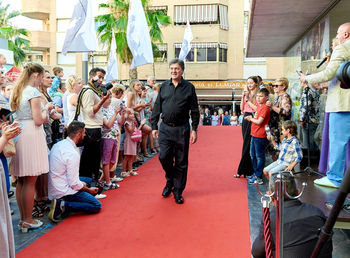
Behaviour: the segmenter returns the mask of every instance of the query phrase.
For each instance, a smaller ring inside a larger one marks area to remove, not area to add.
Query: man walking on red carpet
[[[187,179],[188,161],[189,141],[193,144],[197,141],[197,129],[199,122],[199,114],[197,97],[193,84],[183,79],[184,68],[184,62],[179,59],[172,59],[169,64],[170,68],[171,79],[166,81],[161,86],[152,113],[151,121],[152,123],[152,134],[154,138],[158,138],[158,124],[160,113],[162,121],[159,128],[159,145],[160,149],[159,158],[165,172],[165,176],[167,181],[162,193],[162,197],[168,197],[173,191],[176,204],[182,204],[184,201],[182,194],[185,188]],[[189,120],[189,114],[191,115],[192,125],[192,130],[190,129]]]

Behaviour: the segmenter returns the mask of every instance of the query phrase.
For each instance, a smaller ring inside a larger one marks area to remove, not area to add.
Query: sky
[[[42,22],[38,20],[31,19],[23,16],[21,16],[11,19],[11,21],[12,25],[13,25],[20,28],[24,28],[28,30],[42,30]],[[21,0],[2,0],[3,6],[5,6],[8,4],[10,5],[9,10],[9,11],[18,10],[16,11],[21,11]]]

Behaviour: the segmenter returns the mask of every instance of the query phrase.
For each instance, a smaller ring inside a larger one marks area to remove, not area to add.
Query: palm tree
[[[28,31],[24,29],[15,27],[10,24],[11,19],[20,15],[20,12],[16,11],[11,11],[13,12],[8,13],[9,4],[4,7],[2,1],[0,1],[0,36],[8,40],[8,46],[9,50],[13,51],[14,57],[15,65],[19,65],[25,60],[26,56],[25,50],[30,50],[29,45],[30,41],[24,38],[28,36]]]
[[[108,10],[108,13],[96,17],[95,21],[101,24],[97,29],[97,33],[99,37],[99,41],[109,49],[112,39],[112,34],[114,30],[117,49],[117,53],[122,63],[131,63],[132,59],[132,55],[128,47],[126,34],[127,30],[128,19],[129,1],[127,0],[110,0],[106,3],[99,4],[99,8],[104,8]],[[147,22],[150,28],[150,35],[152,43],[153,53],[155,57],[159,56],[160,52],[156,44],[157,43],[163,43],[162,37],[161,26],[165,26],[171,23],[170,18],[163,10],[153,10],[148,8],[148,0],[141,0],[145,11]],[[137,71],[136,68],[130,71],[130,78],[132,79],[137,78]]]

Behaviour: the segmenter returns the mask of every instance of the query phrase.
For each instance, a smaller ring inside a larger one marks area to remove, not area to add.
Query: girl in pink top
[[[134,110],[130,108],[128,108],[127,107],[125,116],[126,120],[124,125],[125,129],[124,151],[123,170],[123,172],[121,172],[121,176],[124,177],[129,177],[130,175],[137,176],[138,174],[137,172],[132,170],[132,165],[136,158],[137,152],[137,142],[133,141],[131,138],[131,136],[135,131],[137,129],[141,130],[146,121],[145,119],[142,120],[140,125],[138,129],[137,127],[137,123],[135,117]]]

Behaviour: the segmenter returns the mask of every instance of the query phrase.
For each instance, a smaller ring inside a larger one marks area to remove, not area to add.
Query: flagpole
[[[82,77],[85,83],[87,84],[88,82],[88,54],[87,52],[83,52],[82,55]]]

